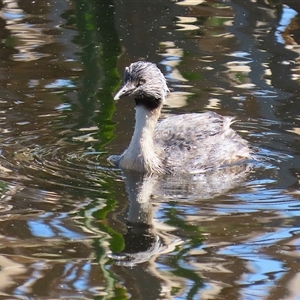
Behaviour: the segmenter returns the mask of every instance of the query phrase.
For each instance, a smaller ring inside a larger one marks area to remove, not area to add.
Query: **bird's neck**
[[[142,172],[155,173],[160,173],[162,165],[161,159],[159,155],[155,146],[154,139],[154,135],[155,127],[159,118],[161,109],[161,105],[154,109],[150,109],[143,105],[136,105],[135,126],[133,135],[130,143],[128,148],[124,153],[121,160],[121,167],[138,171]]]

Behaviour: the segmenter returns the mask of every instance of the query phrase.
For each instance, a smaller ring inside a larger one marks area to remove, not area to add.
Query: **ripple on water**
[[[101,166],[101,162],[106,163],[103,158],[104,153],[86,149],[78,149],[70,144],[60,145],[49,145],[41,147],[37,145],[33,148],[26,147],[22,149],[16,140],[15,145],[8,147],[2,151],[2,156],[0,156],[0,160],[2,167],[0,170],[0,178],[4,180],[8,178],[14,178],[20,182],[31,183],[35,185],[40,184],[50,184],[60,186],[67,186],[80,189],[85,187],[89,189],[93,189],[98,188],[105,179],[112,176],[111,169]],[[15,151],[8,151],[9,148],[15,148]],[[86,185],[88,181],[89,186]]]
[[[101,181],[107,176],[109,176],[110,169],[102,167],[99,163],[99,156],[104,153],[96,152],[91,152],[74,150],[70,150],[67,154],[65,149],[54,149],[54,146],[51,152],[51,148],[45,149],[36,149],[33,153],[34,163],[29,162],[28,166],[32,169],[45,173],[45,177],[49,175],[59,178],[56,182],[58,181],[65,185],[67,180],[70,185],[79,187],[81,183],[85,185],[88,180],[91,188],[101,185]]]

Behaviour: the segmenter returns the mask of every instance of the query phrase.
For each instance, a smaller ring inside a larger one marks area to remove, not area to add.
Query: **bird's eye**
[[[144,84],[145,82],[145,80],[144,79],[140,79],[138,82],[137,86],[139,87],[140,86]]]

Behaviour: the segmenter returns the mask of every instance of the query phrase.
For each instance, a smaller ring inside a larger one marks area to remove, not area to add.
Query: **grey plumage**
[[[194,174],[244,161],[253,157],[247,142],[238,135],[230,126],[233,122],[233,118],[221,116],[213,112],[184,114],[169,117],[157,123],[163,103],[169,91],[164,76],[155,64],[147,62],[137,62],[132,64],[125,70],[124,85],[116,95],[115,100],[128,95],[134,97],[136,104],[136,123],[134,133],[130,145],[121,156],[112,156],[110,161],[122,168],[149,173],[190,173]]]
[[[155,64],[147,62],[142,61],[138,61],[125,68],[124,77],[124,84],[120,91],[115,95],[114,99],[116,100],[122,97],[127,96],[131,96],[135,98],[142,99],[146,98],[155,100],[157,99],[164,100],[168,94],[169,90],[167,86],[166,81],[163,75],[160,71]]]

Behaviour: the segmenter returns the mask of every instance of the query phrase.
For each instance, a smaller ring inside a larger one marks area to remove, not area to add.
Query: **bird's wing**
[[[204,139],[218,134],[228,127],[229,127],[232,120],[231,118],[225,118],[213,112],[208,112],[200,114],[195,113],[172,116],[161,121],[157,126],[155,132],[155,143],[164,148],[180,148],[185,147],[192,148],[196,146],[198,147],[202,144]]]

